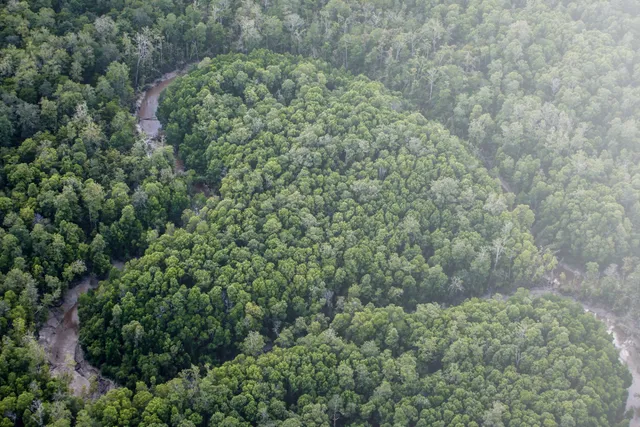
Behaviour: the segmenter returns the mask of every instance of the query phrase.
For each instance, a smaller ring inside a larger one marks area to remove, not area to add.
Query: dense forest
[[[551,297],[535,299],[520,291],[508,301],[463,299],[539,285],[561,264],[582,273],[579,279],[559,275],[564,291],[584,300],[604,304],[637,325],[640,306],[640,130],[640,5],[633,1],[346,1],[250,0],[158,1],[4,0],[0,4],[0,409],[2,426],[223,425],[379,425],[594,426],[623,425],[628,376],[603,325],[574,304]],[[97,400],[70,394],[67,377],[52,377],[46,356],[36,339],[40,326],[72,285],[89,273],[103,280],[99,289],[80,298],[81,339],[87,358],[121,386]],[[167,145],[148,145],[133,116],[137,94],[161,74],[197,63],[165,91],[158,111]],[[128,261],[123,272],[110,267],[113,260]],[[175,169],[176,152],[188,172]]]
[[[509,211],[495,181],[489,177],[482,165],[439,125],[429,123],[419,114],[401,112],[401,101],[385,91],[382,85],[363,78],[353,79],[315,63],[258,50],[247,59],[242,56],[221,56],[168,88],[158,113],[165,126],[168,141],[176,143],[187,167],[197,171],[219,194],[200,209],[184,211],[182,229],[167,233],[151,243],[144,256],[130,263],[123,275],[104,284],[100,294],[81,303],[82,338],[91,358],[121,382],[133,385],[136,380],[166,379],[194,363],[215,362],[217,353],[233,354],[234,347],[253,331],[272,336],[298,318],[324,313],[330,316],[346,304],[403,305],[409,309],[422,302],[442,300],[461,294],[484,294],[489,286],[505,288],[539,279],[546,267],[528,231],[534,216],[525,205]]]
[[[349,425],[426,426],[535,426],[622,426],[620,408],[624,407],[628,372],[620,363],[601,322],[583,311],[582,306],[555,298],[532,300],[524,290],[506,302],[472,300],[454,308],[444,309],[435,304],[419,305],[410,315],[395,305],[379,308],[350,304],[330,322],[325,315],[319,314],[306,321],[301,318],[280,336],[277,347],[263,355],[261,339],[245,339],[243,354],[219,367],[211,367],[203,374],[196,368],[185,370],[176,378],[151,390],[139,381],[134,392],[127,389],[114,390],[93,404],[81,415],[104,425],[192,425],[240,426],[259,425],[307,426]]]

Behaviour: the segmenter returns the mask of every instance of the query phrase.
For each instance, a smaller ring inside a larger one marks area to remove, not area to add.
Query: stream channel
[[[79,342],[79,322],[77,308],[79,295],[97,287],[97,279],[88,275],[66,293],[61,306],[51,310],[47,321],[40,332],[40,343],[45,349],[55,375],[67,373],[72,375],[71,390],[78,396],[89,391],[92,377],[96,377],[97,389],[93,393],[102,394],[114,387],[114,383],[100,375],[99,370],[85,361]],[[616,347],[620,352],[620,360],[627,365],[632,373],[633,381],[630,387],[627,402],[627,409],[640,408],[640,343],[640,332],[629,326],[614,314],[606,310],[590,306],[574,299],[584,307],[585,311],[589,312],[605,323]],[[149,89],[142,93],[138,101],[136,114],[140,133],[144,135],[149,150],[152,151],[165,145],[161,134],[161,125],[156,116],[160,96],[163,90],[183,72],[177,71],[166,74],[156,81]],[[553,285],[558,285],[558,273],[563,272],[574,281],[580,273],[563,264],[557,271],[556,275],[548,281]],[[561,295],[552,287],[530,289],[533,297],[549,294]],[[176,153],[175,168],[177,173],[183,172],[184,166]],[[635,413],[629,427],[640,427],[640,416]],[[116,268],[123,268],[119,262]]]
[[[90,365],[84,358],[83,351],[79,343],[79,331],[78,300],[80,295],[85,293],[90,289],[96,288],[98,284],[97,279],[91,275],[86,275],[75,286],[66,292],[62,304],[58,307],[50,309],[48,319],[39,331],[39,343],[44,349],[51,367],[51,371],[54,376],[69,375],[71,380],[69,386],[75,396],[98,396],[115,387],[114,383],[101,375],[98,369]]]
[[[98,282],[94,276],[86,275],[67,291],[60,306],[52,308],[46,321],[39,331],[39,343],[44,349],[51,367],[51,371],[54,376],[68,375],[70,379],[70,389],[74,395],[79,396],[96,397],[105,393],[116,386],[112,381],[102,376],[97,368],[91,365],[85,360],[83,352],[79,342],[79,328],[78,305],[79,296],[91,289],[97,288]],[[164,145],[160,132],[161,125],[156,116],[160,94],[181,72],[174,72],[165,75],[152,84],[150,88],[142,93],[137,103],[136,116],[138,120],[138,131],[144,138],[150,152]],[[175,168],[177,173],[183,172],[183,166],[181,160],[176,155]],[[120,269],[124,267],[123,262],[114,262],[113,266]]]

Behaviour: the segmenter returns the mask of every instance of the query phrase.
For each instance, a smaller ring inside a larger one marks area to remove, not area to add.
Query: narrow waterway
[[[39,331],[39,343],[44,348],[54,376],[68,376],[70,380],[70,388],[74,395],[91,397],[103,394],[114,386],[113,382],[101,376],[99,370],[91,365],[85,360],[82,348],[79,343],[79,328],[78,305],[79,296],[97,287],[98,283],[94,276],[87,275],[80,282],[66,292],[61,306],[50,309],[47,321]]]
[[[608,332],[612,335],[614,344],[619,351],[621,361],[627,365],[632,375],[632,383],[628,391],[626,410],[633,410],[634,414],[629,427],[640,427],[640,331],[627,319],[623,319],[608,310],[586,304],[572,297],[575,302],[581,303],[586,312],[593,313],[595,317],[606,324]],[[561,261],[556,268],[554,281],[556,285],[562,282],[575,288],[580,286],[585,273],[579,269]]]
[[[150,154],[157,149],[165,146],[165,142],[161,124],[157,118],[156,114],[159,104],[159,99],[163,91],[178,77],[184,72],[175,72],[166,74],[156,81],[153,86],[146,91],[142,93],[138,101],[137,115],[139,131],[145,136],[147,145],[148,153]],[[202,182],[195,182],[191,184],[193,193],[203,193],[207,198],[213,193],[210,188]],[[178,151],[174,148],[174,170],[176,174],[182,174],[185,170],[184,161],[180,156]]]
[[[159,104],[160,95],[182,72],[175,71],[164,75],[156,81],[152,87],[141,93],[137,106],[138,131],[145,136],[149,155],[157,149],[165,146],[164,137],[161,132],[162,126],[156,115]],[[174,169],[176,173],[184,173],[184,163],[174,149]]]
[[[82,348],[79,343],[79,323],[78,310],[79,296],[98,286],[98,279],[88,274],[74,286],[66,292],[61,305],[50,310],[48,319],[39,332],[39,342],[45,351],[54,376],[68,376],[70,380],[70,390],[77,396],[95,397],[105,393],[116,386],[113,382],[103,377],[98,369],[92,366],[85,360]],[[153,86],[141,94],[138,102],[136,115],[138,119],[139,131],[144,135],[150,152],[165,145],[161,132],[161,124],[156,116],[160,96],[162,92],[181,72],[176,72],[166,74],[156,81]],[[178,174],[184,171],[184,164],[175,152],[175,169]],[[120,269],[124,268],[124,263],[120,261],[113,261],[113,267]]]
[[[159,99],[162,92],[179,74],[178,72],[174,72],[163,75],[151,88],[142,93],[138,107],[137,115],[139,122],[140,129],[151,139],[158,138],[161,128],[161,124],[157,118],[156,114],[159,104]]]
[[[620,360],[629,367],[632,375],[632,383],[628,391],[626,410],[634,409],[634,416],[630,423],[630,427],[636,427],[640,426],[640,418],[636,409],[640,407],[640,358],[639,354],[640,346],[637,337],[626,332],[624,328],[605,311],[597,308],[590,308],[585,306],[585,310],[594,314],[595,317],[601,320],[607,325],[607,329],[613,338],[614,344],[620,351]]]

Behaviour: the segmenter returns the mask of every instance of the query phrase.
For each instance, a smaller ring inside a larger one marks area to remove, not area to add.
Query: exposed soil
[[[177,151],[178,150],[174,150],[175,163],[174,166],[176,173],[182,173],[185,171],[185,167],[184,162],[180,157]]]

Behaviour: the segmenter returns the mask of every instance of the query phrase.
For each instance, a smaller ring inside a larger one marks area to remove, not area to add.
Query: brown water
[[[164,137],[161,131],[162,127],[156,116],[157,111],[161,94],[167,86],[182,74],[182,70],[166,74],[157,81],[153,86],[143,93],[138,103],[138,109],[137,114],[140,131],[144,133],[147,137],[147,144],[150,154],[155,150],[165,146]],[[174,149],[174,170],[177,175],[185,171],[184,161],[180,157],[178,152]],[[193,186],[194,192],[204,194],[208,197],[212,191],[204,184],[198,183]]]
[[[115,386],[113,382],[101,376],[99,370],[88,363],[84,358],[83,352],[79,342],[79,329],[78,302],[79,296],[98,286],[97,280],[93,277],[87,275],[75,286],[66,292],[61,306],[50,310],[48,320],[39,331],[39,342],[46,352],[48,360],[52,368],[51,373],[56,376],[68,376],[70,380],[70,389],[77,396],[83,396],[94,397],[104,393]],[[164,145],[161,133],[161,125],[156,116],[160,96],[162,92],[180,73],[174,72],[165,75],[153,86],[143,94],[138,104],[137,116],[139,121],[140,130],[147,136],[147,143],[151,151]],[[176,155],[176,172],[184,171],[183,161]],[[121,270],[124,266],[124,262],[116,261],[112,265]],[[92,389],[92,381],[96,383]]]
[[[165,75],[156,82],[153,86],[143,93],[138,104],[137,118],[138,117],[139,130],[147,136],[147,143],[149,155],[155,150],[165,146],[164,137],[161,132],[162,126],[156,116],[160,96],[164,89],[180,75],[180,72],[172,72]],[[175,149],[174,152],[174,169],[176,173],[180,173],[184,172],[184,164]]]
[[[620,360],[627,365],[632,375],[632,383],[628,390],[628,396],[626,406],[626,410],[634,410],[634,415],[630,423],[630,427],[640,427],[640,332],[623,319],[611,312],[602,308],[590,306],[579,301],[574,298],[574,300],[582,304],[585,311],[593,313],[595,317],[605,323],[608,331],[612,336],[615,347],[620,351]],[[569,285],[573,288],[579,288],[585,274],[585,272],[561,261],[556,268],[556,276],[564,275],[564,283]],[[561,282],[556,279],[558,285]]]
[[[158,120],[156,114],[159,104],[159,98],[164,89],[179,75],[176,71],[165,75],[153,86],[144,93],[138,109],[137,115],[139,120],[139,124],[142,131],[152,139],[158,137],[162,126]]]
[[[77,396],[101,395],[115,386],[112,382],[102,377],[98,369],[90,365],[84,358],[83,352],[79,343],[79,329],[78,302],[79,296],[85,293],[90,289],[97,287],[97,280],[90,276],[86,276],[75,286],[67,291],[61,306],[50,310],[49,317],[39,333],[39,343],[44,348],[54,376],[70,376],[70,390]],[[96,387],[92,389],[91,384],[93,379],[96,383]]]

